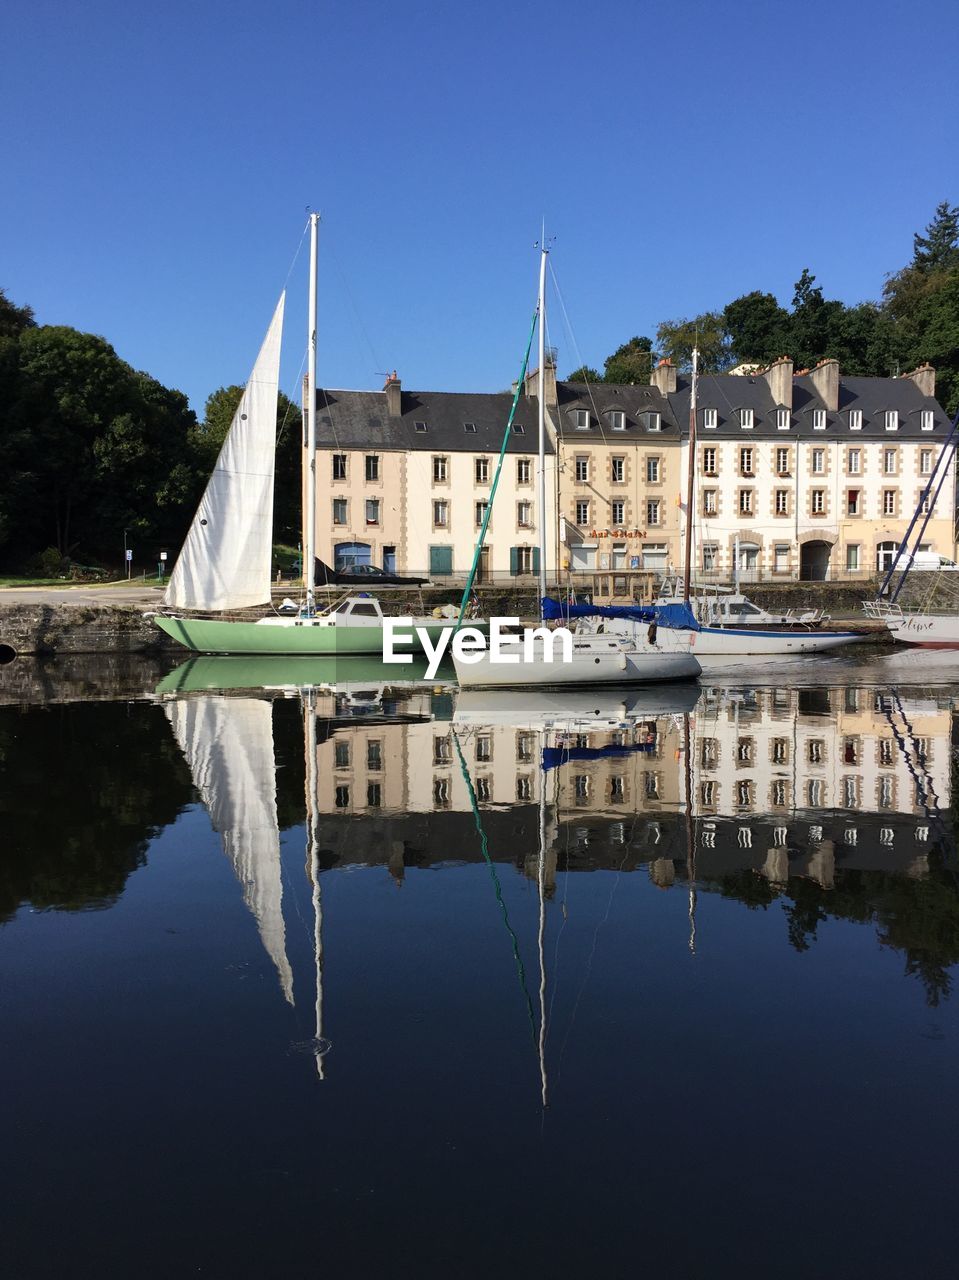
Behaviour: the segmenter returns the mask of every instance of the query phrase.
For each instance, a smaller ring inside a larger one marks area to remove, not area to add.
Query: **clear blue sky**
[[[117,0],[8,4],[2,20],[0,286],[47,322],[103,333],[125,360],[186,392],[197,410],[216,386],[245,379],[301,236],[308,203],[322,211],[319,381],[334,387],[375,387],[394,366],[411,389],[496,390],[516,376],[534,300],[537,265],[533,247],[542,217],[556,238],[552,258],[578,350],[552,305],[551,328],[563,375],[583,359],[595,365],[632,334],[653,334],[658,320],[697,313],[758,287],[790,302],[793,283],[808,264],[828,295],[852,302],[880,295],[884,273],[903,265],[939,200],[959,201],[959,153],[955,102],[956,10],[944,0],[781,3],[647,5],[621,0],[453,3],[172,0],[149,6]],[[293,395],[304,347],[306,248],[293,273],[282,384]]]

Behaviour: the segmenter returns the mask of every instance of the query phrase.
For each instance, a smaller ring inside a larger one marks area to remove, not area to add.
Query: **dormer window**
[[[921,410],[920,422],[922,431],[932,431],[934,428],[934,414],[932,410]]]
[[[475,434],[477,429],[475,422],[464,422],[464,432],[468,434]]]
[[[588,429],[589,425],[589,414],[587,410],[583,409],[575,409],[570,411],[570,418],[575,429],[580,430]]]
[[[718,422],[718,410],[715,408],[705,408],[703,411],[703,425],[704,429],[716,429]]]
[[[607,414],[612,430],[617,431],[624,431],[626,426],[625,416],[625,412],[620,410],[612,410]]]
[[[750,408],[742,408],[739,412],[741,429],[747,430],[754,428],[754,410]]]
[[[790,411],[786,408],[779,408],[777,411],[777,426],[778,430],[789,430],[790,426]]]
[[[512,433],[518,435],[525,435],[525,425],[520,423],[514,423],[512,427]]]
[[[888,431],[897,431],[899,423],[899,415],[897,410],[887,410],[885,414],[885,429]]]
[[[414,431],[418,434],[426,434],[428,430],[428,424],[424,421],[414,421]]]
[[[858,431],[862,429],[862,409],[850,409],[848,412],[848,423],[849,429]]]
[[[814,409],[812,416],[812,424],[814,430],[825,430],[827,423],[825,409]]]
[[[662,430],[661,414],[657,412],[647,411],[642,416],[646,430],[652,432],[658,432]]]

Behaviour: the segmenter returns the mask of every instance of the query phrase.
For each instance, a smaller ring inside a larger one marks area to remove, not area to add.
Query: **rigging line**
[[[474,787],[462,750],[456,729],[451,726],[451,733],[456,750],[462,775],[466,785],[473,814],[475,828],[480,837],[481,853],[489,868],[497,901],[500,906],[504,923],[511,940],[514,958],[522,991],[525,998],[532,1042],[536,1048],[537,1039],[532,999],[527,985],[525,969],[519,949],[518,939],[509,921],[508,912],[502,893],[502,888],[489,852],[487,838],[482,822]]]
[[[581,368],[585,368],[585,363],[573,330],[551,260],[548,266],[555,291],[560,304],[565,326]],[[587,389],[587,394],[599,427],[600,435],[604,445],[608,444],[603,426],[602,419],[597,406],[591,383],[584,378]]]
[[[277,433],[277,446],[282,442],[290,412],[296,403],[294,396],[287,395],[288,404],[282,422],[279,427]],[[294,386],[302,397],[302,380],[303,369],[307,359],[307,353],[305,349],[294,381]]]
[[[302,249],[303,244],[310,227],[310,219],[309,216],[306,222],[299,242],[290,264],[283,286],[285,292],[291,276],[299,255]]]
[[[334,249],[328,245],[327,252],[338,274],[345,293],[349,311],[362,340],[365,344],[372,359],[374,368],[379,371],[383,366],[376,351],[361,318],[345,272],[339,259]]]

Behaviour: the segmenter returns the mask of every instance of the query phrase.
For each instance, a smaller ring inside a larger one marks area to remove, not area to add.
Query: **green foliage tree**
[[[790,316],[772,294],[754,291],[731,302],[723,311],[723,325],[729,341],[731,355],[737,363],[755,361],[765,365],[791,351]]]
[[[657,329],[657,343],[662,357],[670,360],[682,371],[692,370],[692,349],[697,346],[700,354],[700,371],[710,373],[723,373],[733,362],[732,348],[726,330],[722,312],[705,312],[693,318],[662,322]]]
[[[627,384],[648,385],[650,381],[651,371],[656,358],[651,338],[643,336],[634,336],[610,355],[604,363],[603,381],[613,384]]]
[[[597,370],[587,365],[583,365],[568,374],[565,380],[569,382],[582,383],[597,383],[603,381],[603,377]]]
[[[36,327],[33,310],[28,306],[18,307],[7,296],[4,290],[0,288],[0,338],[11,337],[17,337],[24,329]]]
[[[933,219],[927,227],[925,236],[914,234],[914,254],[911,266],[916,270],[927,273],[953,269],[959,265],[959,206],[950,206],[948,201],[942,201],[937,207]]]

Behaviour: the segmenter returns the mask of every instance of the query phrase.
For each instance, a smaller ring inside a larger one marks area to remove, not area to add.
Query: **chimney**
[[[777,359],[763,372],[762,377],[766,380],[775,404],[791,410],[793,395],[793,375],[794,367],[793,360],[787,356],[782,356]]]
[[[677,387],[677,369],[667,357],[660,361],[656,367],[651,371],[651,385],[657,387],[664,396],[676,392]]]
[[[839,403],[839,364],[836,359],[828,358],[819,362],[809,375],[818,394],[824,403],[827,410],[833,412],[838,411]]]
[[[558,408],[556,369],[555,362],[551,359],[548,351],[544,366],[544,399],[547,410]],[[527,397],[534,398],[538,397],[539,377],[538,369],[527,373],[524,384],[524,393]]]
[[[401,383],[395,370],[388,376],[383,389],[386,395],[388,416],[393,417],[398,417],[402,415],[401,400]]]
[[[935,398],[935,382],[936,376],[935,369],[927,362],[926,362],[915,370],[903,376],[913,381],[924,397]]]

